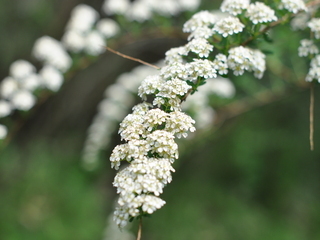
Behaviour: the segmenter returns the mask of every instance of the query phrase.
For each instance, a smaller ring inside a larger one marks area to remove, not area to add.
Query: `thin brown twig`
[[[112,48],[105,46],[105,48],[109,51],[122,57],[130,60],[138,62],[151,67],[158,69],[161,69],[158,66],[151,64],[140,59],[135,58],[124,54],[112,49]]]
[[[141,240],[142,226],[142,217],[140,217],[139,226],[138,234],[137,235],[137,239],[135,240]]]
[[[310,144],[310,150],[313,151],[314,149],[314,117],[314,85],[312,82],[310,85],[310,110],[309,108],[310,113],[309,118],[310,116],[310,132],[309,136]]]

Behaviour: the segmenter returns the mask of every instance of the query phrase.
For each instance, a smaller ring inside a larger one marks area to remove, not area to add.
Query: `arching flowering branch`
[[[276,1],[269,5],[262,2],[249,3],[250,1],[226,0],[222,3],[221,10],[229,15],[225,16],[204,11],[195,14],[183,27],[184,32],[190,33],[187,44],[170,50],[166,53],[165,66],[161,68],[159,74],[147,77],[139,88],[139,95],[143,100],[152,99],[152,103],[144,102],[134,107],[133,112],[126,117],[120,125],[119,133],[125,142],[115,147],[110,158],[112,167],[119,170],[122,160],[130,164],[124,168],[116,176],[113,184],[120,195],[114,218],[120,227],[125,226],[130,220],[148,215],[163,206],[165,202],[159,198],[164,186],[171,181],[171,174],[174,170],[171,165],[178,156],[178,146],[174,141],[175,137],[186,137],[188,131],[194,131],[194,120],[181,111],[181,102],[187,100],[188,96],[196,92],[200,86],[204,85],[209,78],[215,78],[219,75],[224,77],[232,73],[236,76],[242,75],[245,71],[252,72],[256,78],[261,79],[266,68],[266,57],[262,51],[248,47],[249,43],[257,44],[256,40],[266,40],[266,32],[280,23],[285,23],[298,12],[307,10],[305,3],[300,0],[288,0]],[[309,26],[318,39],[318,22],[310,22]],[[312,66],[318,66],[318,60],[316,57],[312,62]],[[319,75],[310,75],[311,80]]]

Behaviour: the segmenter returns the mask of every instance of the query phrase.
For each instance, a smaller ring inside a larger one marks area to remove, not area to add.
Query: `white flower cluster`
[[[318,48],[314,43],[312,40],[306,39],[304,39],[300,41],[300,45],[298,49],[298,53],[300,57],[306,57],[310,55],[318,54],[319,53],[319,49]]]
[[[315,38],[318,39],[320,38],[320,18],[314,18],[310,20],[307,24],[307,25],[311,30],[314,34]]]
[[[300,41],[300,45],[298,49],[298,53],[300,57],[307,57],[312,58],[310,63],[310,67],[308,73],[306,77],[306,81],[310,82],[314,80],[320,82],[320,60],[319,49],[316,45],[314,40],[310,39],[304,39]],[[309,15],[308,17],[308,21],[306,25],[308,26],[313,34],[311,34],[315,39],[319,39],[320,37],[320,18],[311,18],[311,20],[309,20]]]
[[[242,75],[246,69],[247,72],[248,71],[253,71],[256,78],[262,78],[264,72],[266,68],[265,57],[265,55],[259,50],[255,50],[245,47],[241,46],[233,48],[231,50],[230,48],[227,63],[228,63],[228,67],[234,71],[232,72],[236,75]]]
[[[84,4],[80,4],[73,9],[70,20],[67,25],[65,34],[62,38],[62,42],[48,36],[44,36],[37,39],[32,50],[32,54],[36,59],[41,61],[44,66],[37,73],[35,67],[30,63],[24,60],[18,60],[12,63],[10,67],[10,75],[2,80],[0,87],[0,118],[8,116],[14,109],[27,111],[33,107],[36,101],[35,90],[46,88],[54,92],[59,90],[64,80],[63,74],[69,70],[73,61],[67,51],[78,52],[83,50],[92,55],[98,55],[105,51],[104,47],[106,38],[112,37],[118,33],[119,29],[117,23],[110,19],[102,19],[97,22],[99,15],[92,7]],[[3,129],[6,126],[1,125]]]
[[[112,165],[115,169],[119,169],[121,161],[126,161],[131,164],[119,172],[116,176],[113,184],[117,189],[119,195],[118,206],[115,211],[114,219],[120,227],[124,227],[131,218],[139,216],[143,214],[151,214],[156,210],[162,207],[165,203],[162,199],[158,197],[162,192],[166,184],[171,182],[172,178],[170,173],[175,171],[171,165],[178,156],[178,147],[174,140],[176,136],[181,137],[187,137],[187,131],[195,131],[193,119],[180,111],[172,111],[166,112],[158,108],[151,109],[152,105],[147,103],[143,103],[133,107],[133,113],[129,115],[121,122],[119,132],[122,138],[126,143],[116,146],[111,154],[110,159]],[[171,92],[177,92],[172,89]]]
[[[264,23],[272,22],[277,20],[277,18],[275,15],[275,11],[268,6],[261,2],[256,2],[249,5],[246,12],[246,16],[251,20],[253,24]]]
[[[311,60],[310,67],[309,71],[306,77],[306,81],[311,82],[313,80],[317,80],[320,84],[320,55],[317,55]]]
[[[242,32],[242,31],[244,27],[244,23],[243,25],[238,18],[234,17],[226,17],[228,18],[224,18],[215,23],[215,27],[214,25],[213,31],[218,33],[222,35],[223,37],[227,37],[228,35],[232,35],[237,33]]]
[[[247,9],[250,3],[250,0],[224,0],[220,8],[222,12],[226,12],[230,14],[235,16],[242,13],[243,10]]]
[[[197,28],[206,27],[212,27],[214,23],[218,21],[219,19],[216,15],[211,13],[208,11],[200,11],[192,16],[192,18],[185,23],[183,27],[183,31],[186,32],[192,32],[196,30]]]
[[[104,46],[106,45],[105,38],[109,38],[115,36],[119,31],[119,27],[117,23],[111,19],[102,19],[97,22],[99,16],[98,12],[91,7],[84,4],[80,4],[75,7],[71,13],[70,21],[67,24],[66,31],[62,38],[62,43],[69,51],[77,53],[83,51],[91,55],[98,55],[104,52],[105,50]]]
[[[307,8],[303,0],[281,0],[281,2],[279,6],[279,9],[284,9],[288,10],[288,11],[296,14],[299,11],[306,11],[307,9]]]
[[[32,52],[33,54],[36,58],[44,63],[44,65],[50,65],[54,67],[62,72],[66,72],[70,67],[72,63],[72,59],[71,58],[62,44],[58,41],[48,36],[44,36],[40,38],[35,42]]]
[[[175,15],[179,14],[180,12],[187,11],[192,11],[198,8],[201,1],[199,0],[164,0],[160,1],[148,0],[137,0],[133,1],[127,0],[105,0],[103,7],[104,12],[110,15],[115,14],[123,15],[129,20],[134,21],[143,22],[151,18],[153,15],[155,13],[166,16]]]
[[[304,12],[300,12],[302,13],[299,13],[292,19],[290,24],[291,24],[292,29],[296,31],[299,30],[305,30],[303,29],[307,28],[307,24],[310,18],[309,13]]]

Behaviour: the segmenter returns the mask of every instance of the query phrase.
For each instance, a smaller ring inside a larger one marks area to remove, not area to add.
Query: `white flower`
[[[175,78],[165,82],[159,89],[159,93],[156,94],[156,96],[158,96],[168,98],[173,98],[173,99],[180,96],[180,97],[185,95],[191,87],[186,82],[181,80],[177,78]]]
[[[205,39],[201,38],[197,38],[192,40],[186,45],[186,49],[187,47],[188,51],[191,51],[199,55],[199,57],[208,57],[210,53],[213,49],[213,46]]]
[[[190,39],[198,38],[202,38],[207,39],[211,37],[213,35],[214,31],[210,28],[206,26],[202,26],[204,27],[199,27],[194,31],[192,32],[188,38],[188,41],[192,40]]]
[[[16,60],[18,61],[14,61],[10,66],[10,67],[9,71],[11,76],[16,79],[21,79],[27,77],[35,72],[36,69],[35,68],[30,62],[23,60]]]
[[[179,4],[182,9],[183,7],[183,9],[188,11],[192,11],[196,10],[199,6],[201,2],[201,0],[179,0]]]
[[[1,97],[6,98],[8,98],[12,96],[18,89],[19,88],[18,83],[15,79],[9,76],[5,78],[4,78],[0,84],[0,93]]]
[[[207,80],[206,89],[207,94],[213,94],[211,93],[218,95],[219,97],[226,98],[232,98],[235,94],[235,87],[232,82],[229,79],[225,78],[220,77],[213,79],[209,79]]]
[[[223,37],[227,37],[228,35],[232,35],[237,33],[242,32],[243,28],[244,28],[244,24],[242,24],[238,18],[234,17],[228,17],[223,19],[222,19],[215,23],[213,30],[213,31],[218,33],[222,35]]]
[[[254,73],[254,75],[255,77],[261,79],[263,75],[265,70],[266,70],[266,67],[265,54],[264,54],[259,50],[253,50],[251,51],[252,57],[252,64],[251,68]]]
[[[188,131],[193,132],[196,130],[194,126],[195,122],[191,117],[180,111],[174,111],[172,112],[171,112],[165,126],[165,130],[173,134],[176,134],[178,138],[185,137],[183,138],[187,137],[188,134],[187,133]]]
[[[47,64],[51,65],[63,72],[67,71],[70,67],[72,63],[72,61],[70,57],[67,53],[62,44],[58,41],[48,36],[43,36],[36,41],[33,48],[32,52],[35,57],[40,60]]]
[[[289,12],[296,13],[299,11],[303,10],[306,11],[307,9],[307,8],[303,0],[281,0],[281,2],[279,6],[279,9],[285,9],[289,11]]]
[[[7,131],[8,132],[6,127],[4,125],[0,124],[0,139],[4,139],[7,135]]]
[[[162,68],[161,69],[160,76],[161,76],[165,79],[179,78],[180,79],[185,80],[189,79],[190,68],[190,64],[186,63],[173,62],[172,64],[167,65]]]
[[[306,77],[306,81],[310,82],[314,79],[320,82],[320,55],[317,55],[311,60],[310,67],[309,71]]]
[[[93,26],[95,21],[97,20],[99,16],[97,12],[91,7],[85,4],[79,4],[73,9],[71,13],[71,17],[68,23],[66,28],[67,30],[76,31],[80,33],[85,33],[89,31],[90,31]]]
[[[126,116],[120,124],[119,133],[121,137],[122,140],[128,140],[126,141],[140,139],[142,136],[145,137],[147,133],[145,127],[143,126],[144,120],[144,116],[140,115],[135,112],[132,114],[130,114]]]
[[[315,38],[318,39],[320,38],[320,18],[314,18],[310,20],[307,24],[307,25],[315,35]]]
[[[161,88],[161,86],[166,82],[158,75],[152,75],[154,76],[149,76],[147,77],[142,81],[140,86],[138,90],[138,94],[142,99],[146,99],[146,96],[152,94],[154,94],[157,90]]]
[[[98,31],[94,30],[93,30],[86,36],[85,41],[85,50],[88,54],[96,56],[105,52],[105,48],[106,44],[104,39],[103,37]]]
[[[128,212],[130,210],[127,208],[123,209],[125,208],[119,206],[115,208],[114,215],[113,219],[119,227],[119,228],[123,228],[128,224],[130,215],[129,214]]]
[[[242,75],[246,69],[248,71],[253,71],[255,76],[258,78],[261,78],[265,70],[265,55],[261,52],[258,50],[253,50],[249,48],[246,48],[242,46],[238,46],[240,47],[236,47],[229,50],[228,62],[227,62],[229,67],[233,70],[235,75]]]
[[[304,30],[307,26],[307,24],[310,18],[309,14],[305,12],[300,12],[302,13],[299,13],[293,18],[291,22],[291,26],[293,30]]]
[[[69,51],[77,53],[81,51],[82,51],[85,45],[85,38],[83,34],[77,31],[70,29],[65,32],[61,40],[66,49],[71,50]]]
[[[156,153],[161,157],[173,159],[177,159],[178,157],[178,147],[176,143],[174,141],[174,135],[170,132],[169,132],[162,130],[157,130],[148,135],[146,140],[151,147],[152,148],[151,153]]]
[[[191,76],[193,80],[196,80],[199,76],[205,78],[213,78],[217,77],[215,66],[213,62],[207,59],[193,59],[193,62],[190,63],[190,73],[192,73],[192,76]]]
[[[120,166],[120,162],[123,160],[127,160],[126,159],[128,155],[129,150],[128,148],[128,144],[120,144],[122,145],[118,145],[114,148],[110,157],[111,165],[111,167],[116,169],[117,170],[118,170]]]
[[[182,47],[178,47],[169,49],[165,54],[166,55],[165,60],[166,63],[168,64],[183,63],[184,61],[182,56],[185,55],[189,54],[188,53],[187,49],[183,46]]]
[[[64,79],[62,74],[54,67],[50,65],[45,65],[39,72],[41,79],[42,86],[49,89],[53,91],[58,91],[60,88],[62,84]]]
[[[26,90],[18,90],[11,96],[11,100],[10,98],[13,107],[19,110],[27,111],[33,107],[36,101],[36,99],[33,94]]]
[[[35,91],[34,90],[41,86],[41,77],[37,74],[33,73],[27,77],[20,80],[20,84],[21,88],[31,91]]]
[[[205,27],[205,26],[209,27],[213,25],[218,19],[216,16],[208,11],[201,11],[192,16],[192,18],[185,23],[183,27],[183,31],[186,32],[190,32],[194,31],[199,27]]]
[[[126,114],[126,109],[123,104],[119,103],[107,98],[106,98],[100,102],[98,106],[98,110],[101,116],[107,119],[119,121],[121,121]]]
[[[11,104],[7,101],[3,100],[0,100],[0,118],[6,117],[7,116],[11,113],[12,109],[12,108]]]
[[[166,122],[168,115],[169,114],[157,108],[156,109],[152,109],[147,112],[145,117],[144,126],[147,130],[151,132],[153,129],[154,127],[156,130],[157,126],[161,125]]]
[[[306,57],[310,54],[318,54],[319,52],[319,50],[312,40],[306,39],[304,39],[300,41],[300,45],[298,49],[299,55],[301,57]]]
[[[149,213],[147,214],[152,214],[155,210],[160,209],[165,203],[166,202],[159,198],[154,196],[146,195],[144,200],[144,204],[142,205],[142,209],[143,211]]]
[[[153,10],[161,15],[167,16],[174,15],[178,14],[182,10],[180,6],[179,7],[179,3],[177,0],[173,1],[171,0],[153,1],[147,0],[145,4],[148,4]]]
[[[214,69],[221,75],[226,75],[228,73],[228,69],[227,58],[225,55],[221,54],[217,54],[215,57],[215,58],[213,62]]]
[[[119,25],[113,20],[109,18],[107,18],[99,20],[96,26],[97,29],[104,37],[109,38],[114,37],[115,35],[119,33],[120,29]]]
[[[132,106],[134,101],[134,98],[130,92],[129,92],[124,88],[120,85],[116,83],[111,85],[105,90],[104,94],[105,98],[107,98],[112,101],[127,106]]]
[[[275,15],[275,11],[270,8],[270,7],[261,2],[256,2],[251,4],[250,4],[247,10],[246,15],[253,23],[253,24],[264,23],[275,21],[277,20],[277,17]]]
[[[128,0],[105,0],[104,4],[103,5],[103,9],[105,13],[110,14],[117,14],[122,15],[129,9],[130,5],[130,1]]]
[[[197,112],[194,118],[195,118],[196,122],[196,125],[198,129],[204,129],[211,128],[209,127],[213,124],[216,115],[214,109],[208,106],[205,106],[201,108],[197,108]]]
[[[230,14],[235,16],[239,14],[249,6],[250,2],[250,0],[224,0],[221,5],[221,8],[220,8],[222,12],[226,12]]]
[[[152,9],[144,1],[138,0],[132,3],[130,7],[125,13],[126,18],[130,20],[135,21],[142,22],[147,20],[151,18],[152,16]],[[163,5],[163,0],[162,3]]]

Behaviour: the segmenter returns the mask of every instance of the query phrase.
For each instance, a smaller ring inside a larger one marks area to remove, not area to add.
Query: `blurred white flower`
[[[97,19],[98,19],[99,15],[96,10],[89,6],[84,4],[79,4],[72,10],[70,19],[68,23],[66,28],[67,30],[76,31],[83,33],[90,31],[94,24]]]
[[[160,0],[162,1],[150,1],[150,3],[152,2],[152,7],[154,11],[162,15],[168,16],[169,15],[175,15],[181,12],[181,8],[179,5],[178,1],[166,0]]]
[[[130,5],[130,1],[128,0],[105,0],[104,5],[103,3],[103,8],[104,12],[111,15],[114,14],[118,14],[122,15],[123,14],[129,9]]]
[[[122,120],[127,113],[127,109],[121,104],[108,99],[105,99],[99,103],[98,108],[99,114],[108,118],[108,119],[112,119],[118,121]]]
[[[4,125],[0,124],[0,139],[4,139],[7,135],[7,129]]]
[[[83,49],[85,45],[85,38],[82,34],[77,31],[73,30],[67,30],[64,34],[61,41],[65,48],[71,51],[71,52],[75,52],[77,53],[83,50]]]
[[[60,71],[57,70],[57,69],[50,65],[45,65],[39,72],[40,77],[41,75],[41,80],[42,86],[43,86],[53,91],[58,91],[60,88],[62,84],[64,79],[63,76]]]
[[[307,27],[307,23],[309,20],[310,17],[309,14],[310,13],[300,12],[291,20],[291,26],[293,30],[303,30]]]
[[[113,101],[123,104],[125,104],[125,106],[129,106],[133,105],[134,101],[134,98],[131,93],[130,93],[124,88],[119,84],[116,83],[111,85],[106,89],[104,94],[106,98],[108,98]]]
[[[180,0],[178,1],[180,6],[185,10],[192,11],[196,10],[199,6],[201,2],[201,0]]]
[[[38,88],[41,84],[41,80],[39,75],[35,73],[33,73],[27,77],[20,80],[20,84],[21,88],[31,91],[33,91]]]
[[[31,74],[35,72],[36,69],[35,68],[30,62],[23,60],[19,60],[15,61],[10,65],[9,72],[12,77],[16,79],[19,79],[27,77]]]
[[[107,18],[103,19],[101,19],[96,25],[97,30],[103,35],[105,36],[103,37],[109,38],[114,36],[119,33],[120,29],[119,25],[114,20]]]
[[[1,83],[0,86],[0,94],[2,98],[9,98],[14,92],[18,90],[18,83],[13,77],[7,76],[9,77],[4,78]]]
[[[67,71],[70,67],[72,63],[72,60],[60,42],[48,36],[43,36],[36,41],[33,48],[32,53],[37,59],[42,61],[46,64],[52,65],[58,69],[63,72]]]
[[[320,18],[312,18],[307,24],[307,25],[315,35],[315,38],[318,39],[320,38]]]
[[[7,116],[11,113],[12,109],[11,105],[8,101],[2,100],[0,100],[0,118],[6,117]]]
[[[85,40],[85,49],[88,54],[96,56],[106,51],[105,50],[106,43],[103,37],[98,31],[94,30],[93,31],[89,33]]]
[[[27,111],[33,107],[36,101],[36,100],[33,94],[26,90],[17,90],[13,95],[10,100],[14,108],[21,110]]]
[[[212,79],[208,79],[208,84],[206,85],[206,89],[208,89],[209,88],[211,92],[221,97],[226,98],[231,98],[235,95],[236,89],[235,91],[235,87],[233,84],[230,80],[226,78],[218,77],[219,78]]]
[[[214,109],[208,106],[205,106],[205,107],[197,109],[197,113],[194,117],[196,124],[197,129],[205,129],[210,127],[211,124],[212,126],[214,119],[215,121],[215,113]]]
[[[127,12],[126,10],[125,16],[130,20],[135,20],[141,22],[145,21],[151,18],[152,16],[152,10],[149,5],[145,1],[141,0],[136,0],[138,1],[133,2]]]

